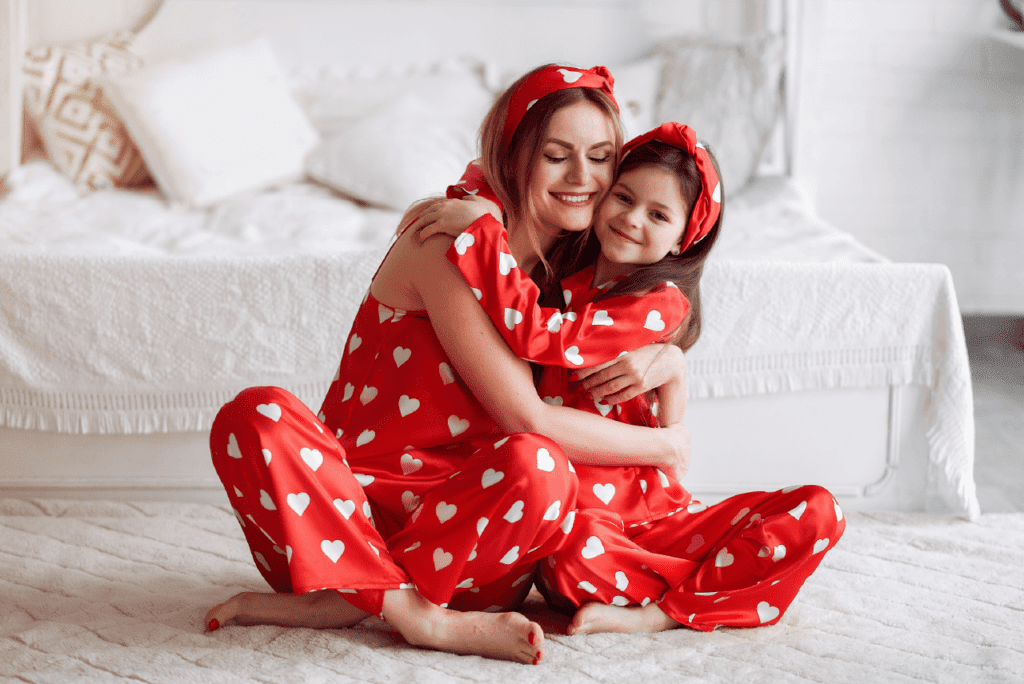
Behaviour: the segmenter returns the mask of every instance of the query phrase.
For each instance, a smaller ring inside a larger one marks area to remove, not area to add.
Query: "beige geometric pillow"
[[[27,52],[24,69],[25,86],[24,95],[26,118],[42,142],[52,163],[60,170],[74,180],[80,189],[138,186],[150,178],[138,149],[104,95],[99,83],[101,77],[123,74],[141,66],[141,59],[128,50],[131,33],[120,33],[95,42],[35,49]]]

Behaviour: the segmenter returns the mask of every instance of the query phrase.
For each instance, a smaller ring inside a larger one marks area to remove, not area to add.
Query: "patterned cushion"
[[[121,33],[97,42],[75,44],[64,47],[46,47],[28,51],[25,62],[25,88],[24,95],[26,118],[42,142],[52,163],[76,182],[80,189],[136,186],[150,179],[139,151],[103,93],[98,81],[103,77],[125,73],[140,66],[142,61],[127,48],[132,34]]]

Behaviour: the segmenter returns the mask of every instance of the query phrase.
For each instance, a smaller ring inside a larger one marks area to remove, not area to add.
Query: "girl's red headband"
[[[648,142],[657,141],[688,152],[695,160],[701,182],[701,190],[694,204],[689,222],[684,232],[680,247],[680,254],[707,235],[719,217],[721,209],[721,186],[707,150],[697,141],[695,133],[690,127],[673,122],[668,122],[627,142],[623,148],[623,158],[633,149]]]
[[[552,92],[573,88],[591,88],[603,90],[618,110],[618,105],[613,96],[614,80],[607,68],[603,66],[597,66],[587,70],[554,65],[542,68],[529,75],[516,89],[510,100],[502,135],[502,152],[507,151],[513,136],[525,114],[536,101]]]

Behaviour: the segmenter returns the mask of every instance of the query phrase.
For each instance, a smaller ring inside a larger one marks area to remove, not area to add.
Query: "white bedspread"
[[[114,192],[68,197],[59,178],[38,165],[22,168],[0,210],[0,426],[77,433],[138,433],[207,430],[220,406],[246,386],[273,384],[289,389],[316,411],[341,357],[343,342],[397,217],[393,213],[367,210],[304,183],[230,202],[208,213],[176,213],[157,198]],[[886,263],[845,234],[820,221],[792,183],[768,179],[729,201],[723,243],[707,267],[704,283],[705,332],[689,358],[691,396],[734,396],[790,390],[918,384],[933,390],[929,416],[930,488],[955,511],[974,517],[978,512],[973,486],[973,414],[966,348],[950,274],[944,266]],[[88,237],[98,233],[109,242],[95,246]],[[149,203],[133,222],[131,208]],[[332,243],[331,232],[348,237]]]
[[[846,534],[811,576],[778,626],[699,633],[683,628],[655,635],[565,636],[565,619],[544,609],[535,592],[523,610],[546,629],[546,662],[536,667],[415,649],[376,618],[344,631],[228,626],[210,634],[201,625],[206,609],[240,591],[269,591],[257,572],[237,523],[227,507],[186,505],[0,500],[0,679],[15,681],[254,682],[340,681],[354,683],[413,682],[539,682],[620,684],[624,682],[932,682],[942,684],[1024,682],[1024,644],[1019,623],[1024,604],[1024,514],[986,514],[976,522],[914,514],[850,514]]]

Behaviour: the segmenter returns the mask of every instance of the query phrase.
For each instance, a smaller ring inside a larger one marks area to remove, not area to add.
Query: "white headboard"
[[[309,69],[316,65],[334,69],[387,68],[401,69],[466,56],[492,61],[507,70],[524,70],[541,63],[559,61],[581,65],[604,64],[610,66],[625,64],[647,53],[659,40],[675,35],[698,34],[737,36],[768,29],[796,36],[802,0],[164,0],[152,20],[139,32],[135,46],[145,59],[155,60],[242,39],[258,33],[268,34],[286,69]],[[24,22],[30,2],[36,14],[40,3],[68,0],[0,0],[0,16],[10,48],[0,55],[0,176],[17,163],[20,149],[21,99],[20,56],[24,54],[25,40]],[[785,120],[765,162],[774,173],[788,171],[797,108],[793,106],[798,79],[789,77]],[[797,74],[798,42],[790,40],[787,75]],[[120,0],[121,15],[129,5],[158,0]]]

